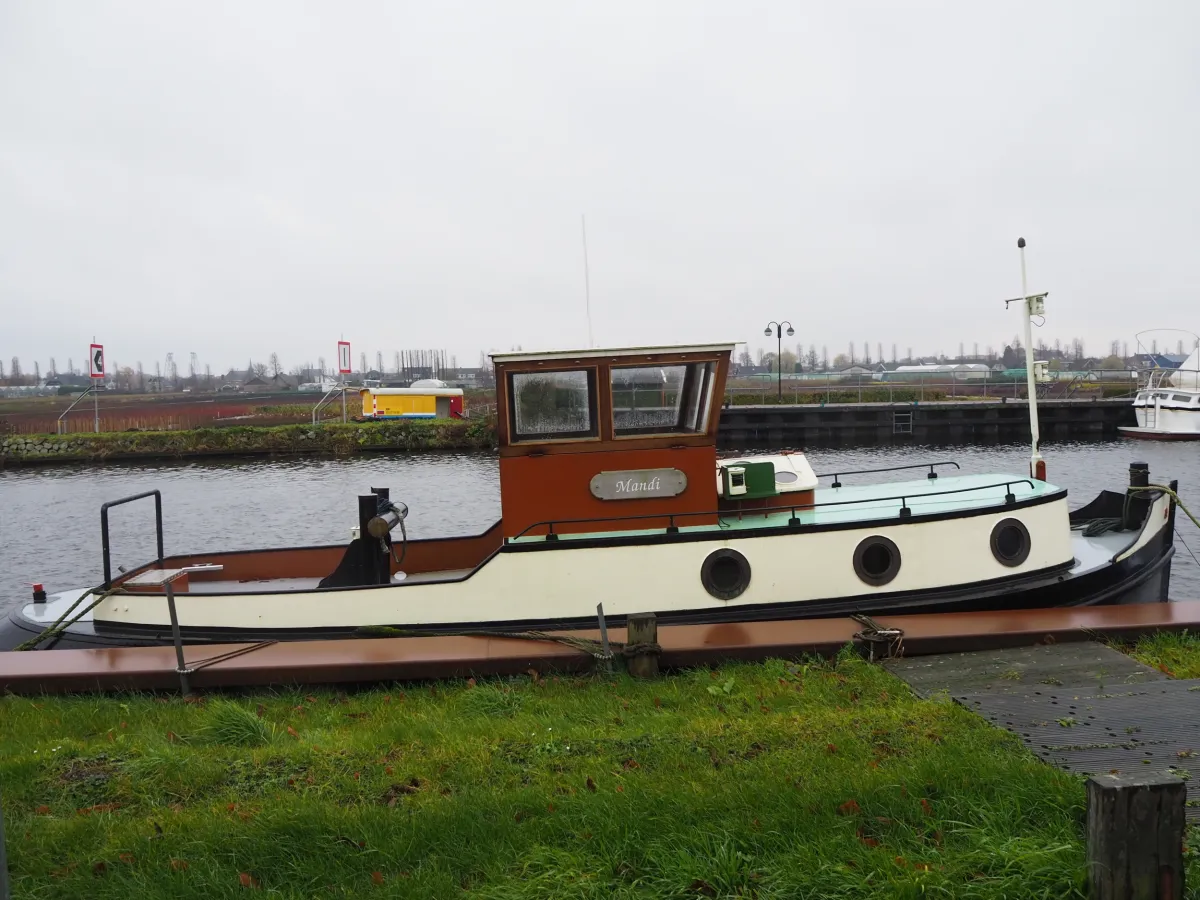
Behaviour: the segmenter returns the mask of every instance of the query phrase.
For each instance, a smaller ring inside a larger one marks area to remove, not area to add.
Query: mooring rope
[[[1146,486],[1131,486],[1127,489],[1131,492],[1143,492],[1160,491],[1170,496],[1198,528],[1200,528],[1200,521],[1188,508],[1179,496],[1177,492],[1166,486],[1160,485],[1148,485]]]
[[[121,588],[117,587],[104,592],[96,596],[95,600],[79,612],[75,617],[65,621],[82,601],[93,592],[86,591],[80,595],[52,626],[48,627],[38,635],[16,646],[14,651],[25,651],[37,649],[38,645],[45,641],[59,636],[107,598],[121,592]]]
[[[560,643],[590,654],[599,659],[605,659],[603,644],[598,640],[562,634],[557,634],[541,631],[512,632],[485,630],[438,632],[398,628],[391,626],[361,626],[353,633],[365,636],[386,637],[422,637],[443,636],[466,637],[487,637]],[[615,649],[623,649],[625,645],[619,642],[609,641],[609,647]]]

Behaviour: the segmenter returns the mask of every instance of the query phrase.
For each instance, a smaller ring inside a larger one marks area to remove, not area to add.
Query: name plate
[[[591,493],[598,499],[607,500],[629,500],[678,496],[686,489],[687,481],[685,473],[675,468],[655,469],[614,471],[599,473],[592,478],[590,484]]]

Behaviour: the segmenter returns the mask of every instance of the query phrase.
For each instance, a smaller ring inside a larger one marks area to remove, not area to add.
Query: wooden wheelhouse
[[[709,345],[493,355],[497,384],[499,462],[504,537],[547,534],[552,521],[556,533],[669,527],[671,516],[685,515],[685,525],[713,524],[715,516],[697,516],[717,509],[716,442],[719,414],[733,344]]]

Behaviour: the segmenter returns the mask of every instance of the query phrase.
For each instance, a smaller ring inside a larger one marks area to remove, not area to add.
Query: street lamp
[[[764,331],[765,336],[771,337],[772,333],[772,327],[774,327],[774,333],[777,338],[777,351],[776,362],[778,377],[778,397],[780,404],[782,401],[782,366],[781,351],[782,331],[783,325],[787,325],[787,336],[792,337],[795,333],[791,323],[785,320],[784,323],[770,322]]]

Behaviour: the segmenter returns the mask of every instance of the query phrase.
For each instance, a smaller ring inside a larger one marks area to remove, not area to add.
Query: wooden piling
[[[1173,774],[1138,773],[1131,775],[1094,775],[1087,780],[1087,851],[1089,894],[1090,900],[1182,900],[1184,888],[1183,845],[1185,822],[1186,783]]]
[[[625,649],[629,674],[636,678],[653,678],[659,675],[659,656],[661,649],[657,642],[657,620],[653,613],[632,614],[627,617],[627,639]]]

